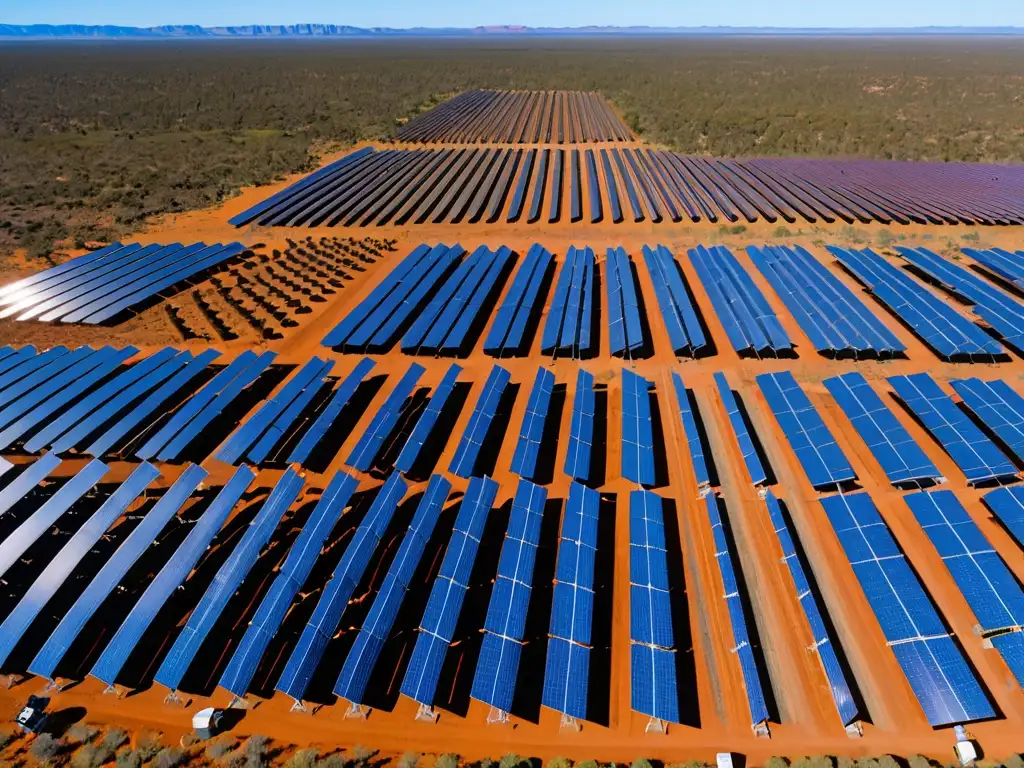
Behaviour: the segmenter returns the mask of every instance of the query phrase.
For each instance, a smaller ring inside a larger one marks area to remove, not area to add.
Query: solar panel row
[[[399,418],[405,403],[425,370],[422,366],[413,363],[396,385],[359,440],[345,463],[361,471],[368,471],[382,448],[384,441],[393,429]]]
[[[829,245],[828,250],[872,293],[940,355],[948,359],[997,356],[1004,353],[1000,344],[989,336],[979,327],[958,313],[949,304],[935,295],[904,271],[897,268],[869,249],[845,249]]]
[[[687,252],[700,278],[733,347],[738,352],[749,351],[760,354],[767,352],[778,352],[792,349],[793,345],[770,305],[728,248],[721,246],[706,247],[699,246]]]
[[[751,482],[756,485],[767,482],[768,476],[748,428],[744,414],[740,409],[740,402],[738,396],[732,389],[723,372],[716,372],[714,378],[719,395],[740,449],[743,460]]]
[[[523,478],[534,480],[552,394],[555,384],[555,376],[551,371],[544,368],[538,368],[527,406],[516,447],[511,464],[511,471]]]
[[[681,377],[677,372],[673,372],[672,377],[679,411],[692,467],[698,487],[702,488],[710,485],[710,477],[706,460],[704,454],[704,449],[697,421],[699,417],[695,405],[691,405],[690,395]]]
[[[623,247],[607,249],[606,270],[605,279],[608,303],[609,337],[611,355],[629,355],[640,350],[644,346],[645,342],[638,298],[638,292],[633,273],[632,262]]]
[[[180,244],[140,246],[136,244],[126,246],[117,243],[3,287],[0,291],[0,317],[51,322],[98,324],[109,320],[171,287],[244,253],[246,249],[239,243],[207,245],[203,243],[186,246]]]
[[[1000,248],[981,250],[964,247],[963,252],[981,265],[985,270],[1019,289],[1024,291],[1024,254],[1020,251],[1013,252]]]
[[[484,353],[500,357],[505,354],[520,355],[528,353],[526,346],[528,328],[538,309],[538,301],[543,301],[542,291],[553,260],[552,254],[538,244],[534,244],[529,250],[496,314],[495,318],[484,344]]]
[[[794,317],[817,351],[832,353],[872,354],[886,356],[902,352],[906,347],[851,291],[806,250],[799,246],[765,246],[761,248],[748,246],[747,251],[750,258]]]
[[[569,442],[564,467],[565,474],[574,479],[583,482],[589,481],[594,433],[594,423],[596,411],[596,398],[594,390],[594,375],[580,368],[577,374],[569,436]]]
[[[594,352],[591,328],[593,313],[593,287],[595,272],[595,256],[592,249],[570,246],[563,261],[543,332],[541,348],[544,354],[570,353],[574,357],[588,356]]]
[[[1020,547],[1024,549],[1024,487],[1019,486],[1000,488],[985,494],[982,498],[998,519],[1012,535]]]
[[[883,632],[930,724],[934,727],[991,718],[994,712],[979,682],[933,606],[932,602],[897,544],[868,494],[862,492],[822,498],[821,503]]]
[[[431,437],[438,420],[456,386],[458,378],[462,371],[460,366],[453,364],[449,368],[444,377],[432,393],[426,408],[420,416],[407,441],[394,464],[395,468],[406,473],[412,470],[424,446]]]
[[[708,346],[694,303],[679,267],[670,251],[665,247],[660,245],[653,248],[644,245],[642,251],[654,288],[656,297],[673,349],[677,356],[695,355]]]
[[[656,475],[653,439],[653,426],[650,402],[651,382],[626,369],[622,369],[622,476],[626,479],[641,485],[650,486],[656,484]]]
[[[987,382],[976,378],[951,380],[950,384],[966,405],[981,421],[990,430],[1011,450],[1018,459],[1024,460],[1024,399],[1002,380]]]
[[[286,461],[290,463],[304,464],[334,423],[337,418],[353,397],[366,376],[375,366],[375,362],[365,357],[356,365],[348,376],[339,383],[317,414],[315,420],[296,445]]]
[[[475,405],[474,409],[461,438],[449,468],[453,474],[467,479],[474,475],[478,458],[511,377],[510,372],[495,364],[491,370]]]

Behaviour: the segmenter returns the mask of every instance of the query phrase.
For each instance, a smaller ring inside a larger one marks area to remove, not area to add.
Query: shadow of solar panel
[[[950,397],[945,394],[927,373],[905,376],[894,376],[887,379],[899,397],[932,434],[963,472],[969,484],[1017,477],[1016,468],[1002,452],[955,404]]]
[[[494,365],[490,372],[448,470],[457,476],[468,478],[472,475],[481,449],[511,376],[509,372],[500,366]]]
[[[538,368],[527,406],[516,447],[511,464],[511,471],[527,479],[533,479],[539,455],[552,392],[555,384],[555,375],[545,368]]]
[[[823,380],[824,384],[846,415],[893,485],[924,480],[940,480],[942,475],[923,451],[860,373],[852,372]]]
[[[207,475],[206,470],[191,464],[149,511],[96,574],[61,620],[29,665],[29,672],[51,680],[63,656],[91,617],[143,552],[150,546],[167,523],[176,514]]]
[[[385,439],[392,430],[397,422],[406,399],[410,396],[425,369],[417,364],[412,364],[392,391],[363,434],[346,461],[349,466],[364,472],[369,469],[380,450]]]
[[[414,428],[394,465],[399,471],[408,472],[413,468],[423,447],[429,438],[446,403],[454,390],[458,377],[463,370],[459,365],[452,364],[437,387],[431,395],[428,405],[418,420]]]
[[[1010,448],[1018,459],[1024,461],[1024,399],[1002,380],[986,382],[976,378],[953,380],[949,383],[971,411],[1005,444]]]
[[[328,402],[320,411],[316,419],[303,436],[287,459],[289,463],[303,464],[330,428],[338,416],[351,399],[367,374],[375,366],[375,362],[365,357],[359,362],[348,376],[335,389]]]
[[[917,577],[910,568],[870,498],[865,492],[832,496],[820,500],[886,637],[932,727],[990,718],[994,713],[979,683],[951,638]]]

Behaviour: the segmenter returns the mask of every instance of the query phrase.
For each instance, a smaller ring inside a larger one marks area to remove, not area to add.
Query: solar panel
[[[369,469],[380,450],[386,437],[390,434],[398,420],[403,405],[412,392],[425,370],[422,366],[413,363],[392,391],[359,440],[345,463],[364,472]]]
[[[538,369],[530,395],[511,465],[511,471],[527,479],[534,479],[552,392],[555,384],[555,377],[552,371],[542,368]]]
[[[647,246],[642,249],[646,265],[653,284],[657,301],[674,351],[677,356],[693,355],[707,347],[707,342],[693,303],[679,267],[672,254],[666,247],[660,245],[653,249]]]
[[[570,429],[569,441],[564,468],[565,473],[572,478],[584,482],[589,481],[596,405],[594,389],[594,375],[580,368],[577,375]]]
[[[363,358],[333,392],[330,399],[320,412],[312,425],[303,436],[287,459],[289,463],[303,464],[332,425],[337,417],[349,402],[366,376],[376,363],[368,358]]]
[[[109,468],[99,460],[93,460],[62,486],[0,543],[0,576],[4,575],[41,536],[106,474]]]
[[[405,536],[339,675],[333,692],[354,704],[364,704],[368,680],[383,644],[387,639],[427,543],[431,536],[442,507],[451,489],[451,484],[439,475],[433,475]],[[368,553],[358,573],[352,573],[351,580],[353,590],[369,558]],[[381,527],[378,537],[384,532]]]
[[[502,398],[511,377],[508,371],[495,364],[490,372],[449,467],[449,471],[458,476],[468,478],[473,475],[478,456]]]
[[[190,464],[125,539],[84,589],[29,665],[29,671],[41,677],[53,679],[55,670],[66,652],[91,617],[140,556],[154,541],[169,520],[176,514],[207,475],[206,470]]]
[[[571,351],[575,355],[585,355],[591,352],[590,324],[593,308],[593,278],[595,261],[593,249],[570,247],[560,271],[557,285],[542,336],[542,353],[553,354],[561,350]]]
[[[433,704],[441,669],[449,645],[452,641],[487,518],[498,491],[498,484],[488,478],[472,477],[455,522],[452,535],[426,605],[417,638],[401,688],[403,694],[428,707]]]
[[[669,589],[662,510],[663,500],[657,495],[647,491],[630,491],[630,604],[632,641],[669,649],[674,646]]]
[[[444,334],[450,329],[466,297],[486,269],[491,251],[485,246],[480,246],[461,262],[439,288],[429,303],[418,316],[402,338],[402,351],[410,353],[418,352],[435,326],[443,315],[450,310],[449,316],[439,331],[440,336],[429,348],[435,351],[443,339]],[[459,306],[455,303],[459,296]]]
[[[941,474],[924,452],[859,372],[852,372],[823,380],[824,384],[846,415],[882,468],[892,484],[898,484],[941,479]]]
[[[197,605],[155,674],[154,681],[173,691],[177,689],[192,662],[227,605],[255,563],[289,507],[293,504],[304,485],[303,478],[290,468],[284,472],[241,538],[221,567]],[[228,486],[235,484],[245,489],[255,478],[255,473],[247,467],[238,467]]]
[[[220,530],[236,504],[252,481],[252,474],[236,472],[213,500],[166,563],[155,576],[114,634],[89,674],[110,686],[114,685],[123,666],[159,611],[171,595],[186,579],[208,548],[210,543]]]
[[[275,688],[298,700],[302,699],[330,641],[336,632],[343,614],[395,512],[408,487],[402,481],[389,479],[379,493],[348,544],[300,637]],[[420,504],[426,515],[442,505],[450,488],[440,479],[440,485],[433,479]],[[423,518],[418,508],[412,528]]]
[[[1024,632],[1014,632],[992,637],[991,642],[1003,658],[1009,668],[1019,684],[1024,685]]]
[[[244,697],[266,649],[279,628],[298,591],[302,587],[319,555],[326,539],[334,527],[358,484],[351,476],[339,471],[333,477],[294,542],[268,591],[264,596],[241,640],[228,663],[219,681],[218,685],[240,698]],[[402,482],[393,474],[380,493],[386,493],[389,487]]]
[[[6,374],[3,388],[0,392],[0,406],[6,410],[21,397],[43,383],[59,375],[77,363],[93,354],[94,350],[86,345],[69,352],[65,347],[58,347],[47,351],[29,360]]]
[[[768,404],[812,485],[817,489],[856,479],[856,475],[844,453],[812,404],[790,372],[783,372],[758,375],[756,379]]]
[[[631,665],[631,706],[633,710],[649,716],[657,720],[676,723],[680,722],[675,651],[634,643],[630,645]]]
[[[138,497],[153,480],[160,476],[159,471],[148,463],[143,463],[119,486],[74,534],[39,574],[17,604],[0,625],[0,665],[4,664],[33,621],[82,560],[106,531]]]
[[[767,491],[765,498],[773,529],[783,552],[783,561],[787,566],[793,582],[797,598],[808,622],[814,641],[812,648],[818,656],[829,684],[830,691],[841,721],[846,726],[858,719],[858,709],[832,643],[832,639],[825,627],[816,596],[812,591],[794,543],[795,533],[788,524],[777,499],[773,492]]]
[[[620,247],[607,249],[606,270],[606,285],[608,305],[610,349],[613,355],[622,355],[639,349],[644,345],[644,341],[636,290],[630,261],[625,249]]]
[[[622,376],[622,476],[626,479],[642,485],[653,485],[656,481],[653,444],[653,429],[649,396],[651,382],[623,368]]]
[[[538,244],[534,244],[529,250],[523,263],[517,272],[503,302],[497,311],[489,333],[484,343],[484,353],[500,356],[508,349],[515,354],[523,352],[522,347],[528,323],[540,295],[540,290],[553,258],[551,253]]]
[[[1024,288],[1024,261],[1019,252],[1015,253],[997,248],[986,250],[981,250],[970,248],[963,248],[963,252],[981,265],[987,270],[1020,289]]]
[[[981,498],[1016,540],[1019,545],[1024,549],[1024,487],[1003,487],[987,493]]]
[[[470,696],[501,711],[508,712],[511,706],[530,596],[533,572],[547,490],[526,480],[520,480],[514,498],[508,527],[499,560],[497,573],[484,625],[485,634]]]
[[[977,378],[951,380],[951,385],[964,402],[978,417],[1004,444],[1010,448],[1018,459],[1024,460],[1024,399],[1002,380],[987,382]]]
[[[992,718],[994,713],[979,683],[949,634],[927,595],[867,493],[855,493],[822,498],[821,502],[880,626],[932,727]]]
[[[126,246],[117,241],[107,246],[67,261],[59,265],[6,285],[0,288],[0,304],[6,304],[18,300],[15,294],[22,294],[28,292],[31,287],[50,282],[55,280],[62,275],[66,277],[124,249],[136,250],[140,247],[138,243]]]
[[[395,468],[403,472],[409,472],[414,466],[424,445],[430,437],[439,417],[455,387],[462,368],[456,364],[452,364],[439,384],[431,395],[427,407],[419,418],[409,438],[394,464]]]
[[[951,398],[944,394],[932,378],[926,372],[907,376],[890,376],[888,381],[902,400],[939,442],[964,473],[969,484],[1007,478],[1016,478],[1016,468],[1002,452],[954,403]]]
[[[55,453],[48,453],[43,455],[20,472],[0,493],[0,517],[5,514],[31,491],[58,466],[62,463]]]
[[[673,383],[676,394],[678,407],[680,414],[691,461],[698,487],[704,487],[711,483],[706,460],[703,451],[703,445],[697,423],[697,415],[691,406],[689,394],[681,376],[676,372],[672,372]]]
[[[721,399],[741,451],[743,459],[752,483],[756,485],[766,482],[767,474],[758,454],[752,438],[747,428],[746,422],[739,408],[739,401],[728,382],[723,372],[714,373],[714,379]]]

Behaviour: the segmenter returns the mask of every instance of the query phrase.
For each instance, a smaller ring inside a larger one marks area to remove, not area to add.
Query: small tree
[[[127,732],[119,728],[112,728],[105,733],[102,744],[111,750],[115,750],[124,744],[128,742],[128,736]]]
[[[420,753],[406,752],[401,757],[398,762],[398,768],[417,768],[420,758]]]
[[[285,768],[315,768],[317,764],[318,750],[313,748],[308,748],[296,752],[286,763]]]
[[[631,768],[653,768],[650,761],[645,758],[638,758],[631,763]]]
[[[204,751],[205,756],[211,760],[220,760],[233,751],[236,745],[235,740],[230,737],[211,741]]]
[[[155,768],[176,768],[183,764],[183,755],[180,750],[172,747],[168,747],[161,750],[157,753],[153,762]]]
[[[246,764],[247,768],[265,768],[269,763],[267,756],[267,749],[269,741],[267,737],[260,734],[253,734],[249,739],[246,745]]]
[[[459,768],[459,755],[452,753],[443,753],[435,761],[434,768]]]
[[[97,728],[87,724],[77,724],[68,729],[67,736],[70,741],[82,744],[86,744],[90,742],[96,737],[99,732]]]
[[[499,763],[499,768],[522,768],[524,762],[524,758],[517,754],[513,753],[508,753],[502,757]]]
[[[143,763],[143,759],[138,750],[127,750],[118,755],[116,762],[116,768],[141,768]]]
[[[46,763],[59,754],[62,748],[61,744],[56,738],[49,734],[45,733],[40,733],[35,738],[29,750],[31,755],[41,762]]]

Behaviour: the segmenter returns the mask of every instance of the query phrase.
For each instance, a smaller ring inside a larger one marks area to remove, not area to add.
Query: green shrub
[[[898,239],[890,230],[886,229],[881,231],[877,234],[876,240],[879,247],[884,248],[889,246]]]
[[[128,736],[127,732],[119,728],[112,728],[106,732],[103,738],[102,744],[113,751],[128,742]]]
[[[56,738],[49,734],[45,733],[40,733],[35,737],[29,750],[31,755],[41,762],[47,763],[62,751],[62,745]]]
[[[460,755],[453,753],[443,753],[434,761],[434,768],[459,768]]]
[[[248,740],[246,747],[246,760],[245,765],[249,768],[265,768],[270,764],[267,755],[269,740],[266,736],[259,734],[253,734]]]
[[[499,762],[499,768],[526,768],[526,760],[520,755],[513,753],[509,753],[504,755]]]
[[[67,738],[71,741],[80,744],[86,744],[92,741],[98,735],[99,731],[96,727],[86,724],[76,724],[67,731]]]
[[[962,235],[961,239],[965,241],[977,243],[980,239],[980,233],[976,232],[969,232]]]
[[[74,756],[71,761],[72,768],[98,768],[114,758],[114,749],[103,745],[93,745],[89,744],[81,748]]]
[[[575,768],[601,768],[599,763],[594,760],[587,760],[576,764]]]
[[[401,768],[417,768],[420,758],[420,753],[407,752],[402,755],[397,764]]]
[[[774,231],[773,236],[777,239],[788,238],[792,237],[792,233],[788,227],[779,225]]]
[[[318,755],[318,750],[314,748],[308,748],[296,752],[288,761],[285,765],[285,768],[316,768]]]
[[[546,768],[573,768],[573,762],[569,758],[561,757],[557,757],[552,759],[546,764]]]
[[[366,766],[373,757],[378,754],[378,751],[362,745],[355,745],[351,751],[351,760],[361,766]]]
[[[631,768],[653,768],[650,761],[645,758],[638,758],[631,763]]]
[[[333,754],[317,761],[316,768],[348,768],[348,763],[341,755]]]
[[[127,750],[118,755],[116,761],[116,768],[140,768],[143,764],[144,759],[138,750]]]
[[[153,761],[154,768],[176,768],[184,764],[184,757],[180,749],[170,747],[159,750]]]
[[[205,749],[204,753],[207,758],[213,760],[219,760],[225,757],[235,749],[236,744],[234,738],[225,738],[211,741]]]

